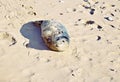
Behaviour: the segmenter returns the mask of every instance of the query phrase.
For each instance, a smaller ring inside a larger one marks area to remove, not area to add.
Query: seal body
[[[57,51],[63,51],[65,50],[69,47],[69,43],[70,41],[68,33],[65,27],[60,23],[54,20],[43,20],[45,21],[41,21],[40,28],[41,26],[41,35],[46,45],[51,49]]]

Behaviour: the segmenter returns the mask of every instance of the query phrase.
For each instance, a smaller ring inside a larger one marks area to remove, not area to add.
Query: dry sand
[[[120,0],[62,0],[0,0],[0,20],[1,18],[0,25],[0,82],[120,82]],[[65,25],[70,35],[71,43],[70,41],[70,46],[68,50],[64,52],[57,52],[49,50],[41,39],[40,36],[40,30],[34,26],[31,22],[44,19],[54,19],[60,22]]]

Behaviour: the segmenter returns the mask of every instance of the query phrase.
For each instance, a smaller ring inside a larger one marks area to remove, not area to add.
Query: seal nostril
[[[61,42],[66,42],[64,40]]]
[[[61,32],[58,33],[61,34]]]
[[[60,47],[57,45],[56,43],[56,47]]]

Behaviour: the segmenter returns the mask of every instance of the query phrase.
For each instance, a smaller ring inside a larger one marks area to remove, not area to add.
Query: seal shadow
[[[25,24],[21,27],[20,32],[25,38],[29,39],[29,43],[28,43],[27,47],[36,49],[41,50],[49,50],[47,46],[45,44],[41,36],[40,29],[41,28],[39,28],[33,24],[35,22],[29,22]]]

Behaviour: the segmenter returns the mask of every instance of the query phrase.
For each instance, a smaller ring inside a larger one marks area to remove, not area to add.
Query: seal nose
[[[60,40],[60,38],[59,36],[56,40],[56,41]]]

